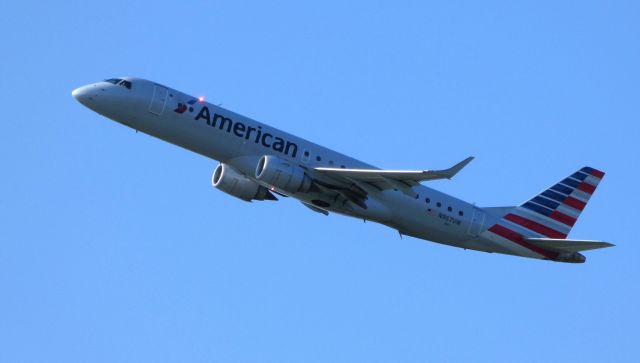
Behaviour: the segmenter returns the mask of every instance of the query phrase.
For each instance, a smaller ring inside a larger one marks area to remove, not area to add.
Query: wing
[[[474,157],[469,157],[448,169],[438,170],[388,170],[366,169],[319,168],[314,168],[315,171],[331,178],[345,184],[354,184],[359,188],[368,193],[373,188],[380,190],[391,188],[400,190],[406,194],[415,197],[415,193],[411,188],[423,181],[443,179],[450,179],[469,163]]]

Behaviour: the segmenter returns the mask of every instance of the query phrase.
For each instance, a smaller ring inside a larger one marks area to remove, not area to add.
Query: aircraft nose
[[[93,100],[92,88],[94,88],[90,85],[86,85],[88,86],[83,86],[73,90],[72,95],[77,101],[86,106],[89,101]]]

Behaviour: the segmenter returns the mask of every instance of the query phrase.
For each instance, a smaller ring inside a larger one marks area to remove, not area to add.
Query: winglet
[[[474,159],[474,158],[475,157],[471,156],[467,158],[448,169],[438,171],[435,173],[439,174],[448,179],[450,179],[454,176],[462,169]]]

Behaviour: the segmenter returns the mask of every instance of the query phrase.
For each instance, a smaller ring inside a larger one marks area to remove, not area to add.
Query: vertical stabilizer
[[[604,176],[604,172],[588,167],[584,167],[516,208],[512,213],[507,214],[504,218],[542,236],[552,238],[566,238],[600,182]]]
[[[611,246],[598,241],[577,241],[567,240],[568,235],[600,182],[604,176],[603,172],[590,167],[584,167],[519,206],[505,209],[502,219],[497,223],[491,226],[488,231],[519,246],[518,255],[528,255],[530,251],[536,254],[528,257],[540,256],[547,259],[566,262],[584,262],[585,258],[576,251],[581,250],[606,247]],[[571,252],[567,247],[572,247]]]

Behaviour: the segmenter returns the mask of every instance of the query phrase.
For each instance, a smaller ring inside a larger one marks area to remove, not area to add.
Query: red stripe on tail
[[[496,224],[491,227],[488,230],[496,234],[537,253],[550,259],[553,260],[557,258],[558,254],[554,252],[545,250],[541,248],[529,243],[524,240],[523,236],[518,233],[511,230],[499,224]]]
[[[548,217],[563,223],[571,227],[575,224],[576,220],[576,219],[563,213],[557,211],[553,211]]]
[[[593,169],[590,174],[593,175],[593,176],[602,179],[605,174],[605,173],[599,170]]]
[[[590,184],[585,182],[581,182],[578,186],[577,189],[578,189],[585,192],[589,194],[592,194],[596,188],[596,186]]]
[[[541,234],[547,237],[554,238],[562,239],[566,238],[566,234],[560,232],[541,224],[523,217],[513,214],[508,214],[503,218],[515,223],[524,227],[530,230]]]
[[[561,202],[571,207],[580,211],[582,211],[586,205],[586,203],[579,200],[570,196],[566,198]]]

